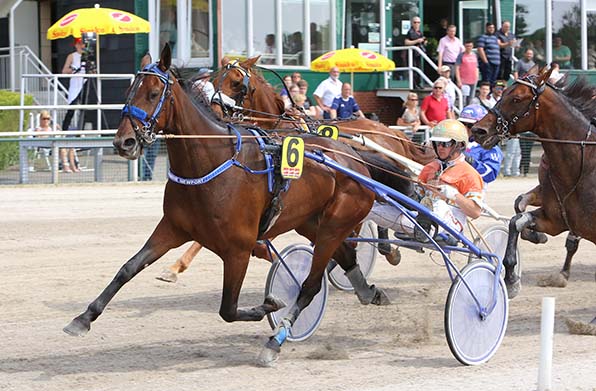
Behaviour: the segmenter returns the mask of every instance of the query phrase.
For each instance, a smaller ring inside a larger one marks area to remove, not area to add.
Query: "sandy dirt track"
[[[540,304],[542,296],[556,296],[553,378],[553,390],[596,390],[596,337],[569,335],[564,318],[587,321],[596,315],[596,246],[583,241],[574,262],[570,282],[566,289],[536,287],[539,276],[560,270],[564,256],[564,236],[553,238],[545,245],[521,244],[524,286],[520,295],[510,302],[509,326],[503,343],[492,361],[478,367],[462,367],[451,355],[443,332],[443,315],[449,280],[438,256],[404,250],[402,263],[394,268],[380,256],[370,281],[385,289],[394,303],[386,307],[361,306],[354,295],[331,288],[327,312],[318,333],[306,342],[285,344],[280,359],[272,369],[257,368],[254,360],[271,331],[267,322],[226,324],[218,315],[223,265],[216,256],[206,250],[176,284],[167,284],[154,279],[161,269],[187,247],[176,249],[132,280],[118,294],[85,338],[69,337],[61,329],[102,291],[123,263],[140,248],[160,218],[163,184],[0,187],[0,273],[2,277],[0,301],[0,390],[210,390],[478,390],[536,390],[538,367],[540,319]],[[502,214],[511,215],[514,196],[535,186],[536,178],[499,180],[491,186],[489,204]],[[261,303],[269,264],[254,258],[247,273],[240,304],[246,306]],[[303,240],[292,233],[275,240],[279,248]]]

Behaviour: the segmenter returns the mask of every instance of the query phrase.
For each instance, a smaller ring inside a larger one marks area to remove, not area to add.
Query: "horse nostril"
[[[129,138],[124,141],[123,146],[125,150],[129,150],[134,148],[135,147],[137,142],[135,138]]]
[[[485,136],[487,135],[487,131],[485,129],[477,127],[473,127],[475,128],[472,128],[472,133],[476,136]]]

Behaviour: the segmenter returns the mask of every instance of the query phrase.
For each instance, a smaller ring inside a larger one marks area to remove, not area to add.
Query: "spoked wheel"
[[[356,261],[360,267],[360,269],[366,279],[372,273],[377,255],[377,247],[376,243],[362,242],[358,242],[356,249]],[[347,291],[353,291],[353,287],[347,277],[345,276],[344,271],[335,261],[331,260],[328,269],[328,274],[329,280],[333,286],[340,290]],[[377,227],[375,223],[367,219],[362,225],[358,237],[376,239],[378,235],[377,232]]]
[[[503,225],[492,225],[482,231],[485,241],[478,237],[474,240],[474,244],[479,248],[485,251],[489,251],[495,253],[501,261],[505,254],[508,241],[508,228]],[[516,248],[516,265],[514,269],[517,275],[521,277],[522,269],[519,248]],[[472,253],[469,261],[472,262],[478,260]],[[504,277],[504,269],[503,267],[502,272]],[[489,249],[486,244],[491,248]]]
[[[307,277],[311,268],[313,250],[311,246],[300,244],[302,245],[291,245],[285,248],[280,254],[286,265],[278,260],[274,262],[269,271],[265,291],[266,296],[271,294],[285,302],[288,306],[267,315],[270,326],[275,329],[297,300],[302,284]],[[310,337],[320,325],[326,308],[328,293],[327,277],[324,273],[321,289],[308,306],[302,311],[292,327],[287,339],[291,341],[302,341]]]
[[[493,300],[493,288],[497,289],[495,309],[484,319],[481,318],[477,305],[461,278],[456,278],[450,288],[445,307],[444,319],[445,333],[450,350],[457,360],[466,365],[479,365],[489,360],[495,354],[501,343],[505,334],[508,320],[508,299],[506,287],[502,277],[498,281],[498,285],[494,287],[494,279],[495,267],[488,262],[478,261],[469,264],[461,270],[461,274],[480,304],[485,307],[490,306]]]

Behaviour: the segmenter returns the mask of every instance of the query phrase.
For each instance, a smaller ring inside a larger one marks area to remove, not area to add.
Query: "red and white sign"
[[[76,14],[72,14],[65,18],[60,22],[59,26],[62,27],[66,26],[74,21],[78,16],[77,12]]]
[[[377,55],[371,52],[361,51],[360,54],[361,56],[370,60],[374,60],[377,59]]]
[[[113,12],[112,14],[111,12],[111,17],[119,22],[128,23],[132,21],[132,19],[129,15],[119,12]]]

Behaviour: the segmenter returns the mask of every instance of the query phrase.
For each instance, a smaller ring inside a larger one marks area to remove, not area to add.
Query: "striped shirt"
[[[497,36],[493,34],[493,35],[484,34],[478,38],[477,43],[477,48],[483,48],[489,63],[493,64],[500,65],[500,49],[498,44],[498,40]]]

